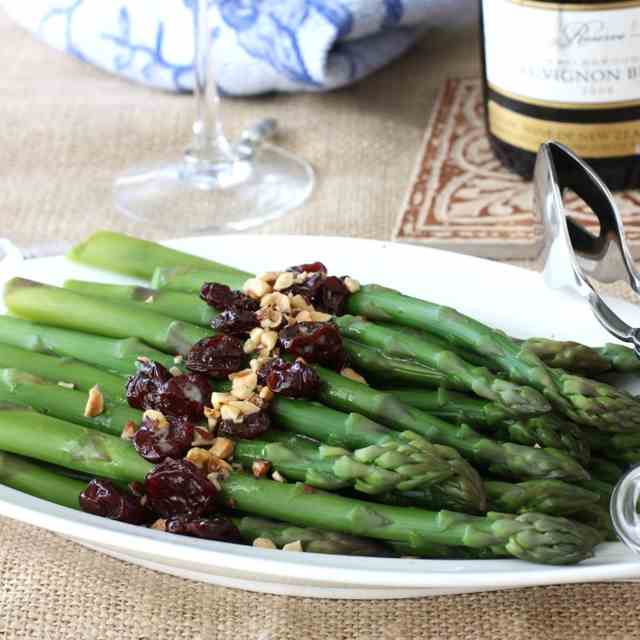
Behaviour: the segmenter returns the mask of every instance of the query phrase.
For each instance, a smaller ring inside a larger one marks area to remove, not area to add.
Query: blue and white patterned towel
[[[210,0],[210,13],[219,86],[228,94],[245,95],[270,91],[327,90],[346,85],[369,74],[406,51],[415,41],[421,29],[441,12],[444,0]],[[105,69],[153,86],[171,90],[189,90],[192,86],[191,62],[193,51],[191,0],[1,0],[1,4],[14,19],[53,46]]]

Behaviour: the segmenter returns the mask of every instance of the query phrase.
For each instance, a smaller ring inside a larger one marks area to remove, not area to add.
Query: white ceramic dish
[[[0,486],[0,514],[50,530],[87,546],[123,560],[195,580],[256,591],[297,596],[340,598],[399,598],[566,583],[640,579],[640,559],[618,543],[600,545],[594,558],[572,567],[552,567],[508,560],[457,561],[361,558],[280,552],[190,539],[102,519],[63,508]],[[171,242],[171,246],[251,270],[260,271],[318,259],[327,263],[332,273],[349,274],[364,281],[376,282],[453,306],[520,337],[536,335],[579,340],[596,345],[609,339],[581,302],[557,292],[547,290],[538,274],[485,260],[412,246],[372,241],[316,237],[256,236],[197,237]],[[117,282],[128,280],[74,265],[59,257],[25,261],[0,270],[0,287],[5,279],[16,274],[56,284],[71,276]],[[613,301],[613,307],[640,325],[640,310],[623,301]]]

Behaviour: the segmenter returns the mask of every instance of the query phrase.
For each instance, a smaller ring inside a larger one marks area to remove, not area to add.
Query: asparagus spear
[[[50,469],[34,463],[24,458],[0,451],[0,483],[33,496],[64,506],[75,509],[79,509],[79,496],[86,486],[85,482],[57,474]]]
[[[77,262],[99,268],[139,278],[150,279],[155,268],[159,266],[174,267],[179,265],[192,268],[213,268],[221,270],[236,271],[230,267],[186,253],[174,250],[156,243],[109,231],[98,231],[85,241],[71,249],[67,257]]]
[[[96,385],[115,400],[122,400],[126,381],[123,377],[93,368],[84,363],[66,358],[58,358],[38,353],[29,352],[0,343],[0,368],[20,368],[26,372],[46,378],[54,382],[69,383],[85,391]]]
[[[611,369],[611,363],[598,350],[573,341],[558,341],[545,338],[530,338],[522,342],[526,348],[537,355],[548,366],[590,376],[598,375]]]
[[[640,370],[640,360],[636,355],[634,350],[619,344],[611,343],[607,343],[602,347],[597,349],[598,353],[610,363],[612,370],[622,373],[638,373]]]
[[[417,389],[391,389],[390,392],[401,401],[446,420],[458,423],[468,422],[483,431],[488,428],[498,439],[531,446],[537,445],[556,448],[567,452],[582,464],[588,464],[590,456],[589,436],[580,427],[553,414],[517,419],[503,405],[453,392],[443,389],[433,392]],[[610,434],[598,433],[599,437],[607,438]],[[636,434],[624,434],[628,437]]]
[[[538,392],[528,387],[518,386],[496,377],[487,368],[470,365],[450,349],[444,348],[436,341],[430,341],[426,334],[419,337],[387,327],[382,327],[357,317],[345,315],[335,319],[343,336],[344,336],[380,349],[388,356],[415,360],[449,375],[453,375],[464,382],[469,390],[480,396],[503,404],[520,414],[537,414],[550,410],[550,405]]]
[[[281,520],[295,525],[315,527],[384,540],[403,542],[417,547],[424,542],[481,549],[486,548],[504,550],[514,557],[549,564],[571,564],[590,556],[594,546],[600,542],[602,536],[590,527],[562,518],[532,513],[517,516],[491,513],[484,517],[444,511],[438,512],[374,504],[320,491],[301,484],[286,484],[233,472],[222,484],[222,497],[235,508],[254,515]],[[0,411],[0,450],[23,454],[100,476],[129,481],[142,481],[153,466],[137,456],[131,444],[112,435],[104,434],[28,411],[6,408]]]
[[[383,557],[393,555],[390,548],[381,543],[367,538],[315,528],[295,526],[282,522],[249,516],[239,516],[232,518],[244,541],[251,545],[258,538],[267,539],[274,543],[276,547],[281,548],[290,543],[300,542],[304,552],[360,556]],[[451,549],[449,546],[441,549]]]
[[[616,461],[624,465],[640,463],[640,434],[634,433],[614,434],[598,432],[599,431],[591,430],[585,434],[592,450],[600,455],[600,457]]]
[[[497,480],[484,480],[484,486],[488,499],[488,510],[512,513],[540,512],[552,515],[567,516],[582,508],[599,502],[601,497],[599,493],[560,480],[535,480],[516,483],[509,483]],[[381,499],[392,504],[422,506],[429,509],[443,508],[437,496],[433,495],[429,488],[425,487],[404,491],[398,491],[382,494]]]
[[[33,352],[64,356],[92,364],[117,373],[127,375],[134,371],[137,357],[143,356],[161,364],[167,368],[174,366],[174,357],[152,348],[137,338],[128,338],[117,340],[30,322],[26,320],[0,315],[0,342]],[[26,368],[19,363],[14,365],[7,354],[7,360],[2,366]],[[37,375],[48,376],[40,372],[33,372]]]
[[[315,370],[323,381],[320,397],[323,402],[340,410],[356,411],[381,422],[394,429],[402,431],[407,430],[420,434],[430,441],[454,447],[464,456],[498,475],[523,479],[559,478],[570,479],[587,478],[588,474],[575,460],[563,452],[552,448],[537,448],[496,441],[479,434],[466,425],[455,426],[436,417],[404,404],[388,393],[378,391],[316,365]]]
[[[155,289],[126,285],[114,285],[72,280],[67,280],[64,286],[78,293],[138,306],[143,305],[148,309],[175,319],[203,326],[210,326],[212,320],[217,316],[217,312],[193,294],[165,289]],[[344,348],[353,365],[367,374],[384,379],[386,383],[418,384],[430,387],[444,387],[463,390],[467,388],[465,383],[452,374],[447,375],[433,368],[411,360],[390,357],[378,349],[344,338]],[[2,335],[0,326],[0,340]]]
[[[190,348],[192,344],[205,337],[210,336],[212,332],[191,324],[172,320],[150,311],[138,308],[134,309],[115,304],[110,301],[81,295],[72,291],[20,278],[15,278],[6,283],[4,296],[6,305],[12,313],[33,321],[54,324],[60,327],[118,338],[134,337],[141,338],[158,349],[174,353],[185,354]]]
[[[395,489],[406,490],[416,487],[438,484],[452,475],[450,467],[434,456],[430,456],[420,449],[420,438],[401,449],[397,447],[370,446],[353,452],[345,448],[321,444],[304,437],[275,432],[271,432],[259,440],[239,440],[236,444],[233,458],[249,468],[254,461],[265,459],[269,461],[288,478],[301,481],[318,488],[332,490],[353,487],[358,491],[373,495]]]
[[[169,290],[157,290],[142,286],[106,284],[72,279],[64,282],[64,288],[74,291],[79,294],[112,300],[117,302],[135,305],[146,305],[154,311],[183,321],[202,326],[210,326],[212,320],[218,315],[217,311],[195,296]]]
[[[41,413],[120,436],[126,423],[131,421],[138,425],[141,421],[141,413],[122,404],[113,404],[106,398],[103,413],[94,417],[86,417],[84,412],[87,401],[87,394],[80,391],[64,388],[31,374],[13,369],[0,369],[0,403],[8,404],[13,403],[21,406],[30,407]]]
[[[49,417],[28,409],[5,404],[0,406],[0,450],[37,459],[92,475],[106,477],[127,482],[143,479],[152,466],[138,455],[130,443],[118,437]]]

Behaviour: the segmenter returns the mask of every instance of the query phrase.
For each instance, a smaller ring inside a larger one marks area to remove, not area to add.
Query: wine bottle
[[[526,178],[532,175],[536,153],[541,143],[553,139],[565,144],[587,161],[614,191],[640,186],[640,0],[480,0],[481,44],[484,67],[484,90],[487,130],[493,150],[503,165]]]

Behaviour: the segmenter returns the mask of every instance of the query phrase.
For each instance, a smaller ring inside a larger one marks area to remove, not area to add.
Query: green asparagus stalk
[[[609,484],[614,485],[619,481],[624,474],[624,468],[611,460],[594,456],[589,466],[590,473],[593,478]]]
[[[438,457],[420,448],[421,437],[411,441],[403,448],[392,446],[370,446],[353,452],[345,448],[321,444],[304,437],[276,432],[271,432],[259,440],[239,440],[236,444],[233,458],[250,468],[254,461],[267,460],[288,478],[301,481],[318,488],[332,490],[354,487],[358,491],[373,495],[392,490],[406,490],[421,486],[430,486],[452,477],[451,468]]]
[[[67,280],[64,287],[81,294],[139,306],[143,305],[148,309],[175,319],[207,327],[216,316],[217,312],[193,294],[165,289],[153,289],[128,285],[114,285],[72,280]],[[411,360],[389,357],[380,350],[345,338],[344,343],[345,350],[355,368],[368,375],[382,379],[387,383],[422,385],[433,388],[443,387],[463,390],[467,388],[465,383],[452,374],[447,375],[433,368]],[[2,335],[0,325],[0,340]]]
[[[590,430],[585,434],[591,448],[594,452],[598,453],[600,457],[612,460],[619,463],[624,466],[631,464],[631,465],[640,463],[640,434],[632,433],[615,434],[599,432],[594,430]]]
[[[484,517],[444,511],[438,512],[369,503],[317,490],[301,484],[281,483],[234,472],[222,483],[222,496],[235,509],[266,518],[272,518],[300,526],[315,527],[350,534],[406,543],[418,547],[422,542],[474,548],[505,551],[517,558],[550,564],[571,564],[590,556],[594,546],[600,542],[601,534],[587,526],[562,518],[532,513],[517,516],[491,513]],[[143,481],[152,466],[137,455],[130,443],[118,438],[28,411],[6,408],[0,412],[0,449],[29,456],[96,475],[126,481]]]
[[[66,358],[59,358],[27,351],[0,343],[0,368],[19,368],[24,371],[53,381],[71,384],[80,389],[86,391],[97,385],[112,398],[119,401],[123,399],[126,380],[121,376],[98,370],[84,363]]]
[[[538,414],[550,410],[550,405],[538,392],[528,387],[518,386],[494,376],[487,368],[470,365],[450,349],[442,348],[438,341],[430,341],[426,334],[419,337],[387,327],[382,327],[357,317],[347,315],[336,318],[336,322],[343,336],[364,343],[382,350],[388,356],[397,358],[412,359],[463,381],[469,390],[480,396],[503,404],[519,414]]]
[[[567,452],[582,464],[588,464],[590,456],[589,436],[580,427],[553,414],[517,419],[503,405],[453,392],[443,389],[433,392],[420,389],[391,389],[390,392],[401,401],[443,419],[460,424],[465,422],[473,425],[482,431],[488,429],[497,439],[530,446],[537,445],[556,448]],[[608,438],[609,434],[597,432],[598,437]],[[624,434],[627,438],[636,434]]]
[[[229,272],[214,268],[194,269],[175,268],[159,266],[154,272],[151,282],[152,289],[167,289],[182,292],[196,294],[200,292],[203,282],[215,282],[224,284],[235,290],[242,290],[243,286],[247,279],[254,277],[254,274],[243,272]]]
[[[0,315],[0,342],[32,352],[63,356],[82,361],[119,374],[128,375],[135,370],[136,358],[143,356],[168,368],[174,367],[174,357],[152,348],[137,338],[128,338],[117,340],[30,322],[26,320]],[[24,368],[20,363],[3,362],[3,366],[10,367]],[[37,375],[48,376],[42,373],[33,372]]]
[[[92,417],[85,416],[85,408],[87,401],[87,394],[73,389],[64,388],[34,375],[13,369],[0,369],[0,404],[15,404],[25,407],[29,407],[41,413],[116,435],[120,436],[126,424],[130,421],[137,425],[141,422],[141,413],[122,404],[112,404],[106,397],[103,410],[99,415]]]
[[[118,437],[56,419],[25,408],[0,404],[0,450],[7,452],[32,458],[92,475],[128,482],[142,479],[152,466],[137,454],[129,442]]]
[[[611,369],[611,363],[598,350],[573,341],[560,341],[543,338],[530,338],[522,342],[526,348],[536,355],[546,364],[551,367],[563,369],[563,370],[588,376],[596,376]]]
[[[455,426],[436,417],[404,404],[388,393],[378,391],[316,365],[315,370],[323,381],[320,397],[323,402],[339,410],[356,411],[399,431],[411,431],[421,435],[431,442],[447,445],[456,449],[464,456],[481,466],[487,467],[493,474],[522,479],[580,479],[588,477],[588,473],[572,458],[558,449],[529,447],[512,443],[496,441],[481,435],[466,425]]]
[[[71,279],[64,282],[64,288],[74,291],[82,295],[98,297],[122,303],[132,304],[137,306],[143,304],[157,313],[170,316],[176,319],[197,325],[208,327],[214,318],[218,315],[217,311],[195,296],[169,290],[158,290],[140,286],[105,284]]]
[[[172,320],[154,312],[138,308],[134,309],[105,300],[81,295],[69,290],[15,277],[6,284],[4,296],[5,302],[10,311],[16,315],[32,321],[53,324],[59,327],[116,338],[134,337],[143,339],[155,348],[172,353],[185,354],[195,342],[205,337],[210,336],[212,332],[191,324]]]
[[[271,520],[249,516],[240,516],[232,518],[244,541],[251,545],[258,538],[270,540],[277,548],[281,548],[290,543],[300,542],[304,552],[359,556],[383,557],[393,555],[391,549],[383,544],[371,539],[309,527],[301,527]],[[451,549],[449,546],[441,549]]]
[[[74,261],[97,268],[145,279],[150,279],[155,268],[159,266],[171,267],[180,266],[192,268],[213,268],[224,271],[236,271],[230,267],[186,253],[174,250],[156,243],[109,231],[98,231],[85,241],[72,248],[67,257]]]
[[[598,503],[601,497],[599,493],[560,480],[535,480],[516,483],[511,483],[495,480],[485,480],[483,484],[488,498],[488,510],[519,514],[533,511],[552,515],[567,516],[582,508]],[[389,492],[380,497],[384,501],[392,504],[421,506],[430,509],[443,508],[437,496],[433,495],[429,488],[425,487],[404,491]]]
[[[634,350],[619,344],[607,343],[604,346],[597,349],[599,355],[608,361],[612,370],[622,373],[636,373],[640,372],[640,360],[635,354]]]
[[[577,423],[612,431],[637,430],[640,426],[640,403],[632,397],[608,385],[577,376],[546,366],[538,356],[506,335],[450,308],[400,294],[391,290],[370,285],[349,297],[347,305],[350,313],[364,316],[372,320],[390,321],[436,334],[457,346],[474,351],[505,373],[514,383],[527,384],[540,391],[565,416]]]
[[[52,502],[56,504],[74,509],[79,509],[79,496],[86,486],[85,482],[57,474],[50,469],[34,463],[24,458],[0,451],[0,483],[33,496]]]

